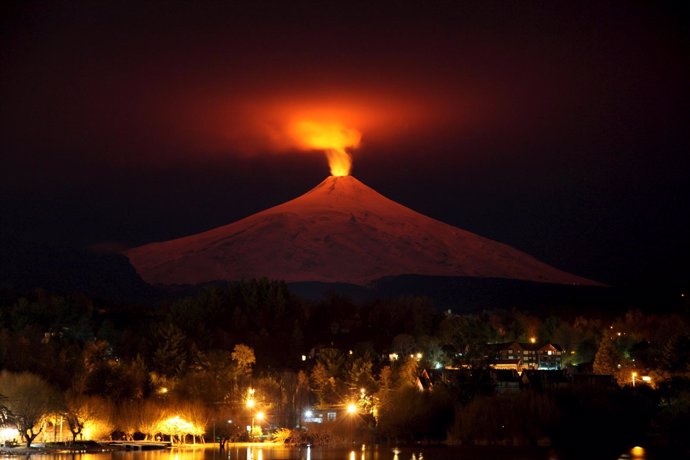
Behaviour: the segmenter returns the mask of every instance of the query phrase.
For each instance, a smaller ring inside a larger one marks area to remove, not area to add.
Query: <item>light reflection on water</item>
[[[387,446],[369,446],[361,445],[356,448],[340,447],[289,447],[266,445],[231,445],[221,452],[217,446],[153,451],[125,451],[96,453],[74,454],[32,455],[30,460],[313,460],[487,460],[502,460],[508,458],[512,460],[565,460],[554,451],[547,449],[530,449],[491,447],[476,448],[464,447],[407,447],[399,448]],[[644,448],[637,446],[617,457],[620,460],[649,460]]]

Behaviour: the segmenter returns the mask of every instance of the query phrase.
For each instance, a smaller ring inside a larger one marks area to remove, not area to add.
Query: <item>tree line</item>
[[[260,279],[207,287],[196,295],[166,302],[156,307],[105,304],[80,295],[59,295],[38,291],[28,296],[3,301],[0,310],[0,359],[3,417],[17,426],[26,442],[42,427],[55,426],[44,419],[51,414],[61,414],[75,439],[83,434],[86,419],[100,420],[102,431],[126,436],[152,436],[181,426],[161,428],[164,421],[179,418],[192,424],[175,435],[178,440],[204,433],[231,434],[233,429],[225,420],[248,423],[250,416],[245,406],[248,388],[254,388],[258,404],[268,413],[267,425],[297,427],[305,407],[332,407],[356,400],[360,407],[362,435],[413,439],[453,437],[464,440],[507,436],[507,427],[548,426],[566,410],[576,410],[552,394],[522,392],[518,399],[500,399],[489,382],[479,380],[463,387],[437,386],[434,393],[420,393],[414,388],[421,369],[444,367],[486,369],[492,357],[487,355],[486,343],[537,340],[559,344],[565,350],[564,364],[580,371],[613,375],[622,387],[628,386],[632,371],[651,376],[656,395],[672,405],[688,399],[680,383],[690,372],[690,338],[686,313],[657,315],[631,311],[617,318],[551,315],[546,317],[521,311],[486,310],[480,313],[462,314],[438,310],[429,299],[417,297],[384,299],[358,304],[336,294],[316,303],[295,297],[283,282]],[[29,386],[20,379],[48,387],[42,423],[28,417],[21,423],[13,389]],[[469,423],[490,405],[504,423],[483,419],[485,427],[480,435],[481,423]],[[514,413],[531,414],[532,422],[515,419]]]

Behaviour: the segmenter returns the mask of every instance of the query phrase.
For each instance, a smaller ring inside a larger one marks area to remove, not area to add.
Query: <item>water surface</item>
[[[594,446],[588,451],[573,456],[565,452],[559,453],[549,448],[483,447],[403,447],[397,448],[390,446],[324,447],[287,447],[271,445],[230,445],[223,450],[215,446],[210,446],[195,448],[177,448],[154,451],[125,451],[94,453],[70,454],[32,455],[32,460],[211,460],[509,460],[569,460],[573,459],[640,460],[652,460],[643,449],[639,448],[611,456],[604,455]]]

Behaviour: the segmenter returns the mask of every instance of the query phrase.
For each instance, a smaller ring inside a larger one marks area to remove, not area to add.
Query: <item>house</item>
[[[335,422],[337,418],[338,413],[338,409],[334,407],[323,409],[315,409],[309,408],[303,411],[300,418],[302,425],[315,423],[322,424],[322,423]]]
[[[416,382],[416,386],[419,391],[431,391],[433,388],[433,383],[432,378],[430,374],[426,369],[422,369],[422,370],[417,377]]]
[[[512,342],[497,344],[488,344],[487,349],[491,365],[494,369],[509,370],[513,370],[520,372],[524,369],[553,370],[560,370],[562,366],[563,349],[559,345],[550,343],[527,343],[514,341]]]

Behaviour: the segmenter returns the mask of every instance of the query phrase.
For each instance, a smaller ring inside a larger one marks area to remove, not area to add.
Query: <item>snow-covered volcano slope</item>
[[[407,274],[517,279],[548,283],[594,285],[599,283],[561,271],[507,245],[491,240],[420,214],[385,197],[352,176],[336,177],[331,175],[313,189],[300,197],[227,225],[197,234],[164,242],[148,244],[128,250],[126,254],[144,280],[156,284],[195,284],[217,280],[233,280],[263,276],[290,282],[300,281],[342,282],[363,285],[383,277]]]

